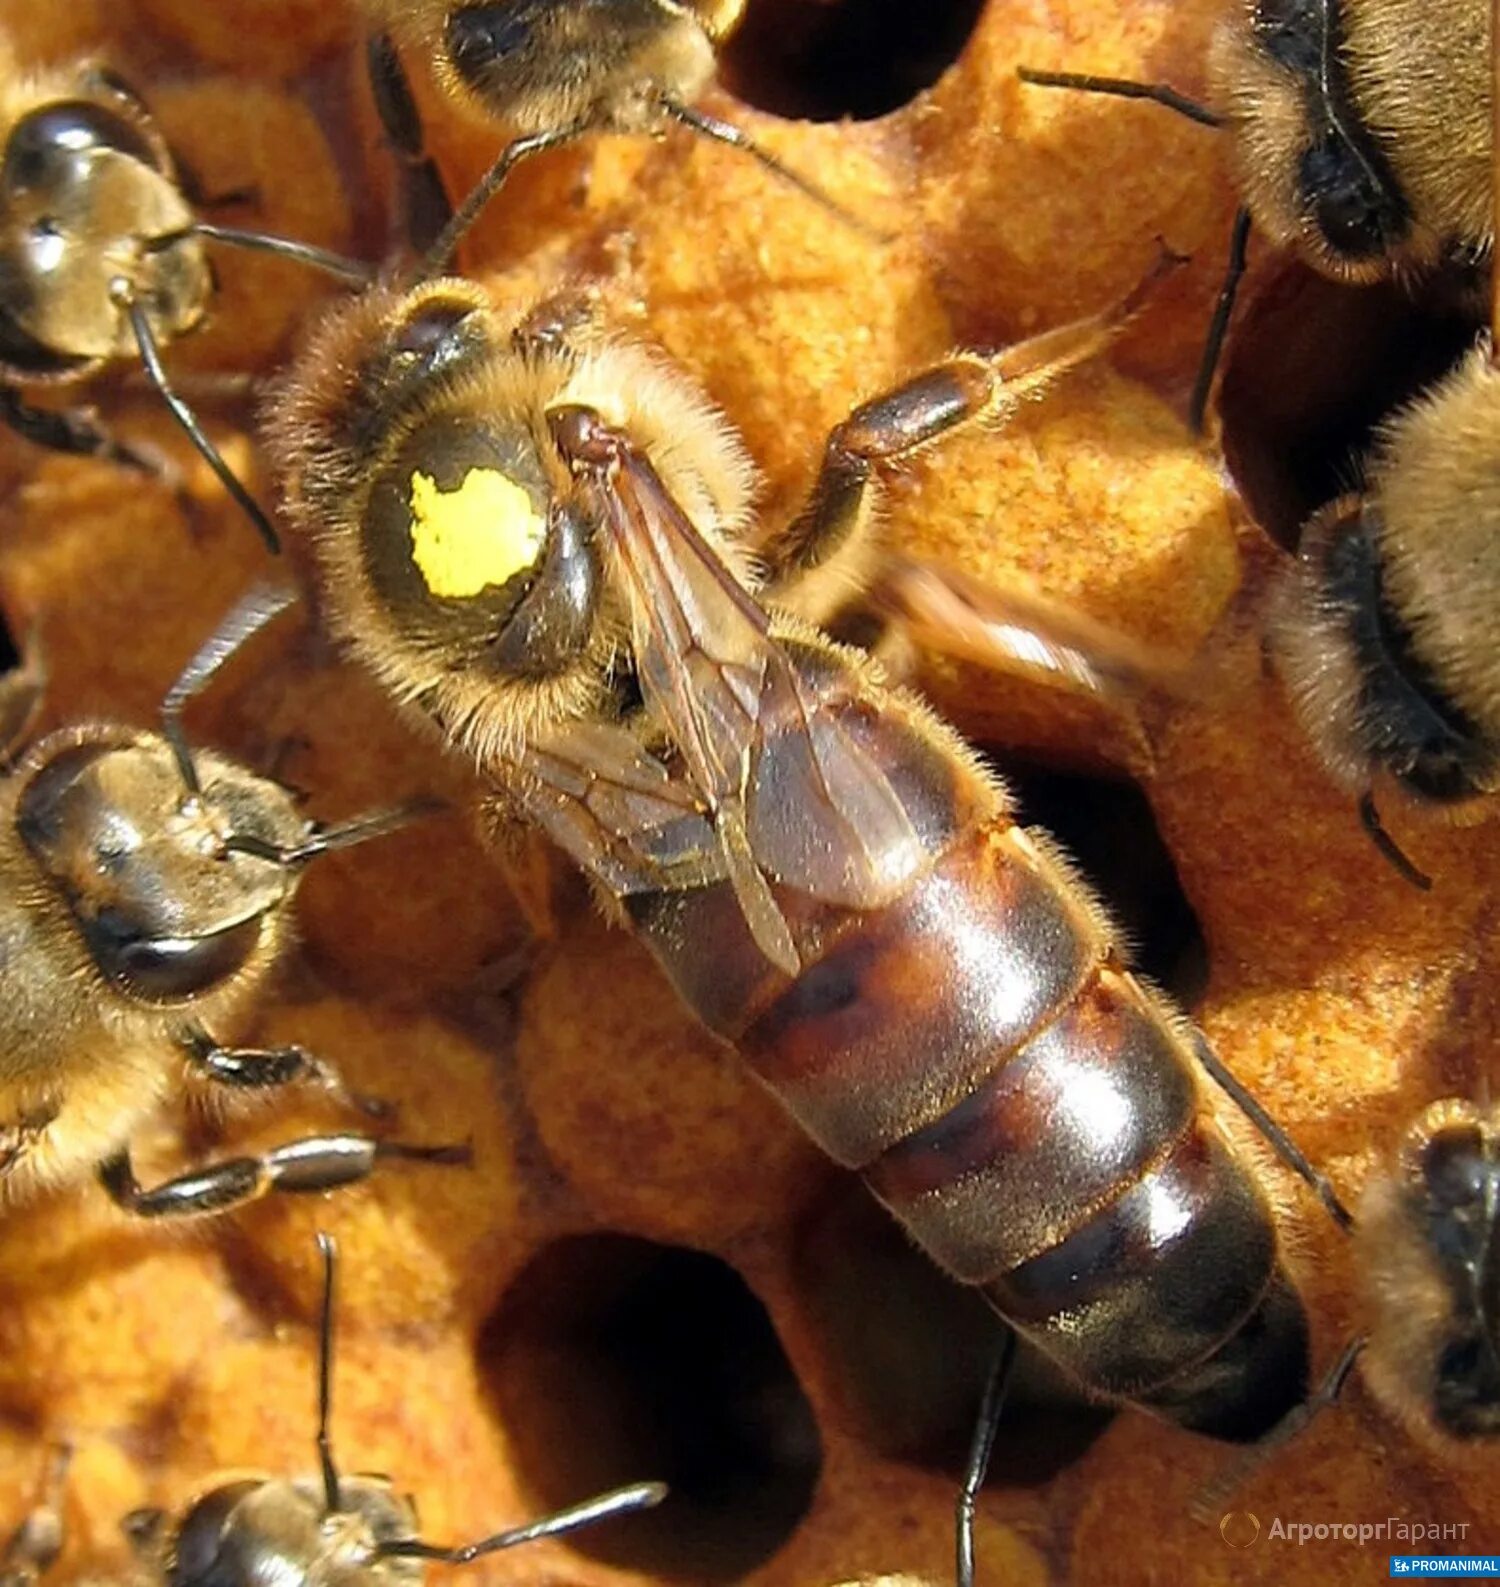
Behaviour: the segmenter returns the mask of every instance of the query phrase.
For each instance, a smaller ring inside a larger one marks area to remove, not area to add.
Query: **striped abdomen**
[[[804,962],[790,981],[754,948],[728,885],[627,899],[633,920],[699,1019],[735,1046],[819,1146],[862,1177],[930,1255],[958,1279],[981,1287],[993,1307],[1095,1393],[1144,1405],[1216,1437],[1253,1440],[1306,1396],[1307,1344],[1303,1306],[1281,1266],[1268,1203],[1210,1115],[1190,1050],[1169,1013],[1120,966],[1102,913],[1043,843],[1007,818],[1002,793],[894,695],[879,709],[853,703],[842,709],[905,801],[934,861],[890,906],[857,913],[777,887]]]

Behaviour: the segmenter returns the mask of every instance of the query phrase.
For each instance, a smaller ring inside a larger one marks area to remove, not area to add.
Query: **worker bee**
[[[1245,1450],[1197,1494],[1191,1509],[1198,1520],[1211,1521],[1248,1477],[1306,1429],[1312,1420],[1337,1403],[1357,1363],[1379,1404],[1412,1435],[1444,1459],[1457,1459],[1476,1442],[1500,1434],[1500,1295],[1496,1291],[1494,1251],[1500,1235],[1500,1138],[1494,1109],[1451,1097],[1430,1104],[1407,1129],[1392,1162],[1381,1167],[1367,1180],[1354,1218],[1347,1222],[1364,1303],[1364,1331],[1351,1339],[1315,1390],[1257,1445]]]
[[[1388,857],[1419,887],[1429,881],[1393,844],[1379,817],[1375,791],[1385,787],[1419,806],[1463,820],[1478,814],[1500,785],[1500,699],[1495,688],[1498,655],[1490,622],[1495,586],[1490,532],[1500,515],[1489,459],[1500,431],[1500,380],[1486,339],[1444,380],[1386,422],[1369,461],[1364,492],[1339,498],[1315,514],[1303,530],[1295,563],[1282,578],[1272,612],[1270,646],[1304,727],[1334,779],[1357,796],[1365,824]]]
[[[1414,1435],[1451,1457],[1465,1444],[1500,1433],[1500,1137],[1500,1115],[1493,1109],[1450,1097],[1425,1108],[1407,1132],[1391,1169],[1372,1178],[1361,1199],[1355,1233],[1369,1316],[1363,1366],[1366,1381],[1385,1407]]]
[[[1272,615],[1269,643],[1305,728],[1335,780],[1357,795],[1364,823],[1386,855],[1413,883],[1426,888],[1430,881],[1396,846],[1380,821],[1375,793],[1386,786],[1413,803],[1460,820],[1479,815],[1500,785],[1500,656],[1491,621],[1500,570],[1492,546],[1500,508],[1494,460],[1500,441],[1500,375],[1494,359],[1500,325],[1500,280],[1492,284],[1489,331],[1447,375],[1384,423],[1366,466],[1364,488],[1321,508],[1303,529],[1295,564],[1281,581]],[[1489,161],[1493,191],[1500,196],[1500,161]],[[1500,103],[1486,92],[1485,107],[1500,115]]]
[[[318,1474],[294,1478],[245,1473],[224,1476],[173,1518],[159,1510],[139,1510],[126,1519],[126,1531],[145,1568],[145,1579],[159,1587],[249,1587],[269,1579],[302,1587],[336,1580],[357,1587],[420,1587],[427,1561],[462,1565],[521,1544],[562,1536],[660,1503],[668,1491],[663,1483],[642,1482],[615,1489],[538,1519],[464,1545],[444,1546],[420,1538],[414,1504],[383,1476],[340,1473],[333,1457],[330,1424],[332,1390],[336,1246],[327,1234],[318,1235],[325,1273],[319,1332],[317,1449]],[[49,1495],[17,1533],[0,1562],[0,1580],[7,1587],[31,1587],[61,1551],[62,1529],[56,1475],[49,1479]]]
[[[405,47],[428,61],[439,85],[459,106],[483,121],[503,124],[516,134],[429,246],[423,273],[435,275],[448,268],[463,237],[518,162],[596,132],[663,134],[674,124],[749,154],[767,169],[858,229],[867,229],[826,192],[782,163],[741,129],[693,105],[715,74],[715,50],[741,20],[745,0],[628,0],[602,7],[593,0],[500,0],[361,0],[361,7],[375,30],[368,54],[377,107],[393,144],[415,171],[425,165],[415,102],[406,83],[397,49]]]
[[[1230,266],[1193,401],[1195,428],[1201,423],[1217,356],[1244,264],[1251,223],[1275,246],[1295,250],[1310,266],[1333,278],[1360,282],[1412,275],[1451,261],[1469,266],[1488,257],[1494,237],[1491,196],[1492,0],[1456,0],[1437,8],[1421,0],[1233,0],[1214,34],[1209,61],[1211,109],[1164,86],[1073,73],[1022,69],[1023,81],[1150,100],[1227,133],[1242,208],[1236,220]]]
[[[198,652],[167,696],[160,733],[101,723],[63,729],[40,740],[0,787],[0,1200],[14,1201],[38,1189],[73,1184],[94,1170],[117,1205],[141,1217],[217,1212],[271,1191],[315,1191],[363,1179],[381,1157],[461,1162],[464,1148],[414,1146],[348,1132],[296,1140],[256,1157],[231,1158],[148,1188],[137,1183],[129,1140],[188,1077],[225,1095],[309,1080],[354,1103],[329,1066],[296,1046],[269,1050],[226,1044],[256,1005],[291,942],[290,906],[305,865],[315,856],[371,838],[410,816],[391,810],[322,830],[308,823],[284,788],[213,752],[189,749],[180,721],[182,708],[242,644],[293,598],[262,591],[248,599]]]
[[[738,1052],[820,1146],[868,1184],[926,1251],[1093,1393],[1226,1440],[1254,1440],[1304,1396],[1309,1362],[1305,1308],[1284,1260],[1254,1150],[1231,1142],[1243,1123],[1203,1081],[1206,1073],[1264,1120],[1181,1016],[1130,974],[1112,923],[1043,833],[1018,826],[1006,790],[926,707],[886,683],[873,663],[788,610],[801,584],[826,590],[832,567],[857,565],[878,493],[877,469],[963,424],[993,418],[1110,339],[1122,315],[1094,316],[988,357],[959,354],[859,408],[832,433],[810,503],[779,536],[761,536],[748,510],[752,474],[739,441],[689,382],[640,346],[537,311],[516,328],[477,284],[443,279],[403,293],[378,289],[324,319],[268,410],[269,442],[320,608],[353,658],[478,765],[491,788],[497,841],[517,822],[551,836],[651,950],[695,1017]]]
[[[0,37],[0,420],[32,442],[61,451],[92,456],[154,474],[161,466],[145,453],[115,438],[86,411],[35,406],[20,394],[28,386],[74,386],[113,362],[136,357],[180,425],[273,552],[279,541],[263,511],[228,466],[166,374],[159,350],[203,324],[215,284],[206,244],[214,242],[269,251],[361,284],[369,277],[364,268],[319,248],[211,223],[194,214],[171,152],[141,98],[113,72],[93,62],[24,74]]]

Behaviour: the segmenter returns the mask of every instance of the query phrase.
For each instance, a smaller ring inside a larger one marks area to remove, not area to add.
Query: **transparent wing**
[[[921,648],[1012,674],[1030,674],[1081,693],[1130,699],[1151,693],[1176,695],[1186,686],[1179,666],[1167,665],[1158,654],[1084,615],[1040,595],[1020,589],[1000,589],[954,569],[893,555],[867,600],[874,609],[895,616]]]
[[[545,745],[529,747],[520,761],[523,775],[513,786],[513,795],[521,810],[581,867],[620,897],[645,891],[696,888],[724,879],[726,872],[721,846],[700,802],[625,730],[605,723],[575,723],[550,736]]]
[[[924,850],[904,807],[884,774],[845,730],[828,698],[771,634],[768,618],[697,532],[645,457],[613,431],[609,459],[593,476],[628,598],[637,671],[645,697],[682,755],[689,782],[705,801],[748,922],[767,957],[791,971],[800,962],[766,878],[843,907],[870,908],[886,903],[924,860]]]

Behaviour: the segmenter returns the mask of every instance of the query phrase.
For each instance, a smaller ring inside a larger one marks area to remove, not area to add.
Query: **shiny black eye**
[[[8,185],[19,190],[44,185],[61,166],[95,150],[113,150],[155,167],[155,153],[138,128],[121,115],[86,100],[54,102],[37,109],[17,121],[6,146],[3,177]]]
[[[410,355],[429,361],[437,355],[456,329],[472,310],[472,304],[439,301],[429,301],[402,326],[392,344],[392,351],[399,357]]]
[[[1479,1335],[1467,1335],[1447,1344],[1441,1351],[1438,1361],[1434,1396],[1438,1422],[1449,1432],[1458,1437],[1490,1437],[1500,1426],[1500,1364],[1492,1344]]]
[[[260,1485],[248,1480],[224,1485],[212,1491],[196,1502],[188,1512],[176,1534],[168,1579],[168,1587],[233,1587],[234,1573],[225,1569],[219,1555],[223,1542],[225,1525],[236,1506]]]
[[[362,374],[363,398],[354,405],[350,441],[358,450],[375,444],[389,427],[393,417],[423,400],[433,382],[459,368],[484,348],[484,324],[473,303],[434,297],[420,304],[410,318],[402,323]]]
[[[530,44],[534,31],[534,12],[531,6],[512,0],[508,3],[475,5],[454,11],[448,19],[446,34],[447,48],[455,70],[469,82],[478,81],[507,57],[524,49]]]
[[[1327,25],[1326,13],[1318,0],[1258,0],[1252,25],[1256,38],[1266,53],[1281,64],[1300,73],[1311,73],[1320,69],[1324,35]]]
[[[167,1004],[187,1001],[206,992],[238,972],[248,960],[260,938],[260,919],[256,916],[208,936],[179,938],[146,936],[117,911],[107,909],[81,923],[85,939],[102,973],[134,997],[144,1002]]]
[[[87,743],[72,746],[53,755],[32,777],[19,800],[17,808],[17,827],[27,847],[45,863],[59,843],[68,809],[68,793],[90,767],[110,751],[108,744]]]
[[[1381,255],[1406,236],[1409,218],[1404,204],[1394,190],[1383,183],[1375,170],[1344,139],[1334,136],[1309,148],[1301,160],[1300,177],[1301,192],[1317,225],[1331,248],[1355,261]]]
[[[1453,1124],[1435,1133],[1424,1145],[1421,1156],[1421,1171],[1425,1190],[1434,1204],[1447,1208],[1458,1208],[1477,1204],[1483,1197],[1485,1185],[1493,1170],[1487,1158],[1483,1132],[1477,1124]]]

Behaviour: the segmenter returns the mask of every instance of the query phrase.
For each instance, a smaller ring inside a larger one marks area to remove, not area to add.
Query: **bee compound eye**
[[[483,79],[487,72],[530,45],[534,34],[534,20],[530,4],[503,3],[457,6],[450,15],[445,30],[446,47],[455,70],[467,81],[474,82]]]
[[[1483,1196],[1486,1182],[1495,1170],[1486,1155],[1483,1132],[1477,1123],[1462,1122],[1448,1125],[1436,1132],[1423,1146],[1419,1161],[1423,1187],[1431,1202],[1445,1208],[1457,1208],[1477,1202]]]
[[[395,354],[421,357],[430,356],[472,310],[469,305],[438,300],[429,302],[403,324],[393,344]]]
[[[537,579],[511,615],[493,649],[494,660],[503,671],[519,677],[542,678],[563,671],[586,646],[592,634],[598,599],[600,575],[597,554],[586,521],[572,505],[555,504],[551,511],[544,560]]]
[[[168,1587],[237,1587],[242,1575],[233,1569],[233,1562],[225,1557],[226,1526],[237,1505],[259,1485],[249,1480],[222,1485],[200,1498],[187,1512],[175,1536],[167,1579]]]
[[[86,100],[69,100],[44,105],[17,120],[5,148],[4,177],[7,187],[24,190],[46,184],[59,170],[104,151],[123,154],[155,168],[155,153],[138,127],[121,114]]]
[[[1342,138],[1330,137],[1306,150],[1300,166],[1300,184],[1318,229],[1333,252],[1356,263],[1382,255],[1403,236],[1407,228],[1403,205],[1384,189],[1372,168]]]
[[[106,910],[84,924],[84,935],[101,972],[142,1002],[161,1004],[186,1002],[225,982],[245,966],[259,941],[261,921],[258,915],[212,934],[188,937],[150,936],[138,933],[137,923],[124,918],[118,911]]]

